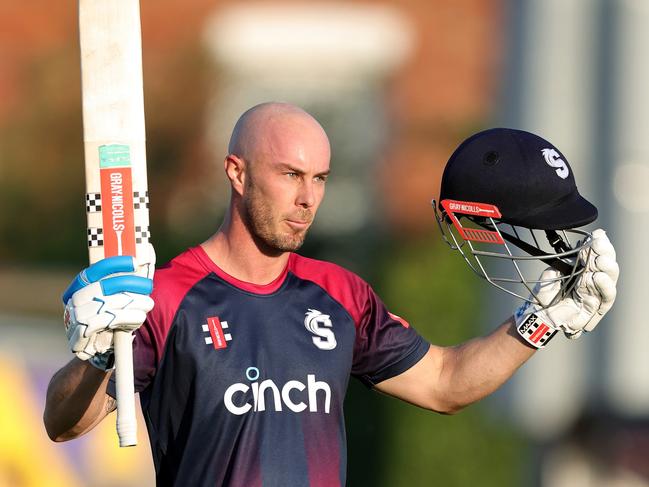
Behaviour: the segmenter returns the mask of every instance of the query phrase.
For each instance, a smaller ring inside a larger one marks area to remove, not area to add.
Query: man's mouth
[[[288,226],[294,230],[299,231],[304,230],[308,228],[311,222],[311,221],[306,220],[292,219],[286,219],[285,221]]]

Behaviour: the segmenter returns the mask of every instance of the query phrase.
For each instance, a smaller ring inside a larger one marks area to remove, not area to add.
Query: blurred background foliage
[[[353,381],[347,399],[349,447],[349,485],[418,486],[440,485],[451,486],[522,486],[518,460],[526,447],[523,437],[508,424],[490,417],[482,404],[476,404],[454,416],[437,415],[382,395],[368,392],[365,387]],[[484,317],[480,295],[480,282],[469,274],[464,263],[446,245],[436,231],[413,240],[389,242],[375,257],[379,276],[375,282],[375,288],[393,312],[406,318],[430,341],[438,345],[454,345],[483,333]]]

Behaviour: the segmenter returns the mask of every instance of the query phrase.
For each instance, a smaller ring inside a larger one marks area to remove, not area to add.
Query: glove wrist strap
[[[558,330],[539,314],[535,313],[532,313],[520,316],[517,313],[516,320],[516,329],[520,336],[532,347],[538,349],[544,348],[551,339],[557,334]]]

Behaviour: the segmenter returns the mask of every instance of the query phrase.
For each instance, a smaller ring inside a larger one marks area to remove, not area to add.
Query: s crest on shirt
[[[309,309],[305,314],[304,325],[308,331],[315,335],[312,339],[313,342],[316,347],[322,350],[332,350],[338,345],[332,328],[333,324],[329,315],[324,314],[317,310],[313,309]]]

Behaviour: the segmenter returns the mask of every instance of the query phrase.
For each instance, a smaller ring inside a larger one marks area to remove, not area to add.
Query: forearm
[[[435,394],[444,412],[453,413],[472,403],[482,399],[496,390],[514,374],[516,370],[534,354],[534,349],[523,343],[515,329],[513,319],[510,318],[489,335],[471,340],[455,347],[443,348],[439,376],[435,383]]]
[[[445,414],[452,414],[492,393],[508,379],[527,360],[533,355],[534,350],[523,342],[514,327],[513,319],[510,318],[489,335],[474,339],[454,347],[441,347],[432,345],[426,355],[415,365],[401,374],[375,385],[377,390],[424,408]]]
[[[94,367],[87,362],[74,358],[54,375],[48,387],[44,415],[44,423],[49,437],[55,441],[64,441],[78,437],[92,428],[114,408],[114,403],[106,393],[110,372],[104,372]]]

